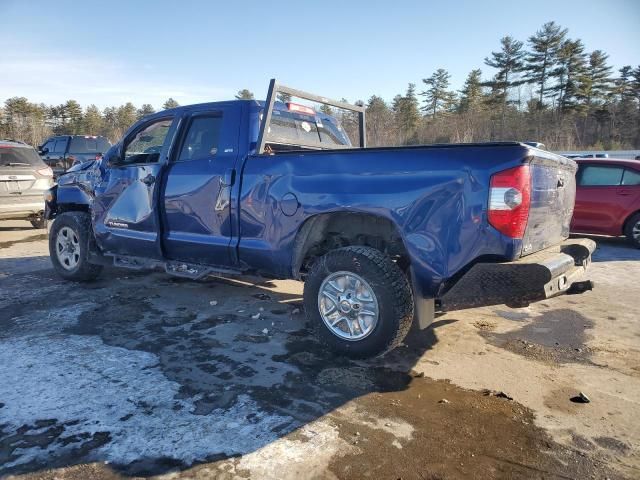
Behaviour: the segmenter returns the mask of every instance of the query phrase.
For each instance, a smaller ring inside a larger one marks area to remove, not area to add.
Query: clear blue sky
[[[588,50],[601,49],[609,53],[612,66],[640,65],[640,0],[438,1],[321,0],[317,1],[211,1],[171,0],[139,1],[0,0],[0,102],[11,96],[26,96],[33,102],[60,103],[72,97],[84,105],[94,103],[101,107],[131,101],[135,104],[150,103],[158,107],[171,95],[182,104],[231,98],[241,87],[251,89],[259,99],[265,97],[268,79],[275,76],[285,84],[337,98],[344,97],[352,101],[378,94],[389,100],[405,90],[408,82],[415,82],[421,90],[421,80],[440,67],[450,71],[454,88],[459,89],[470,69],[481,67],[486,78],[493,73],[482,60],[499,46],[499,37],[509,34],[523,41],[545,22],[552,20],[568,28],[570,36],[583,39]]]

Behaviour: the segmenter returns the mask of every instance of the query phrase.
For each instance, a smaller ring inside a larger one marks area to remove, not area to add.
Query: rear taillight
[[[53,177],[53,172],[51,168],[49,167],[45,167],[47,168],[43,168],[36,170],[38,174],[48,177]]]
[[[499,172],[491,177],[489,198],[488,219],[489,223],[500,232],[509,237],[519,239],[523,238],[527,223],[530,206],[530,198],[531,190],[529,165],[524,165]]]

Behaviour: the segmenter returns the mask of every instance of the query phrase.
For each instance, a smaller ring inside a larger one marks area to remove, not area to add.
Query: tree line
[[[368,143],[373,146],[436,143],[523,140],[544,142],[550,150],[576,150],[581,149],[608,150],[640,148],[640,66],[627,65],[614,72],[607,55],[602,49],[588,52],[580,39],[571,38],[567,29],[553,22],[547,22],[524,42],[508,35],[500,39],[498,48],[484,59],[483,65],[490,70],[484,73],[481,67],[470,70],[461,89],[457,91],[451,88],[451,76],[445,68],[439,68],[419,84],[409,83],[405,92],[397,95],[389,102],[374,94],[366,101],[354,102],[366,106]],[[109,107],[101,111],[92,104],[84,110],[73,99],[59,106],[32,104],[23,96],[7,99],[0,113],[0,137],[9,137],[37,144],[51,133],[80,133],[105,135],[113,141],[119,138],[126,128],[138,118],[153,112],[153,107],[147,104],[139,108],[130,103],[117,107]],[[338,115],[352,139],[357,139],[357,120],[349,113],[334,111],[325,104],[320,110]],[[235,98],[255,98],[251,91],[242,89]],[[162,107],[170,108],[178,104],[170,98]]]
[[[35,146],[40,145],[50,136],[54,134],[69,134],[102,135],[113,141],[118,140],[133,123],[144,116],[155,113],[154,107],[149,104],[144,104],[138,109],[130,102],[117,107],[107,107],[101,110],[93,104],[83,109],[77,101],[71,100],[59,105],[54,106],[29,102],[26,97],[14,97],[6,100],[4,106],[0,108],[0,138],[7,139],[20,140]],[[175,108],[180,104],[170,97],[163,105],[163,109]]]

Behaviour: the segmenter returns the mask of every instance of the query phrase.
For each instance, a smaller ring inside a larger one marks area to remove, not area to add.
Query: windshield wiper
[[[30,166],[32,165],[28,163],[18,162],[10,162],[8,163],[2,164],[2,166]]]

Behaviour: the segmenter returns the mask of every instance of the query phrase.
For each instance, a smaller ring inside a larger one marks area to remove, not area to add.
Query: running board
[[[112,255],[113,259],[113,266],[137,270],[162,268],[167,273],[174,276],[198,280],[210,275],[219,274],[228,274],[235,275],[242,274],[242,271],[232,269],[199,264],[175,261],[165,261],[132,256]]]

